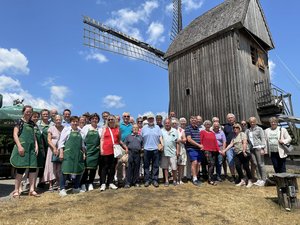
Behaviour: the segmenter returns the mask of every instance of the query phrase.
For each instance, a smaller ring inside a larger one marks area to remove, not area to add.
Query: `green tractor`
[[[22,114],[22,107],[23,109],[22,101],[16,100],[12,106],[6,106],[2,107],[3,103],[3,97],[0,93],[0,177],[9,177],[13,175],[12,168],[9,161],[11,152],[13,148],[14,144],[13,135],[13,129],[15,124],[17,120],[21,118]]]

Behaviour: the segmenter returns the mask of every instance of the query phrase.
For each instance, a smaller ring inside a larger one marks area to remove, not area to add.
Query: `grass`
[[[277,203],[277,198],[276,187],[253,187],[249,189],[245,187],[235,187],[233,184],[226,181],[218,184],[217,186],[212,186],[206,183],[199,187],[194,186],[190,183],[173,187],[164,187],[161,185],[158,189],[151,186],[148,188],[143,187],[126,189],[112,190],[101,192],[97,189],[90,192],[78,194],[71,194],[63,198],[59,197],[58,193],[45,193],[39,198],[23,196],[19,199],[14,199],[10,201],[0,202],[0,224],[134,224],[144,225],[167,224],[183,224],[187,225],[198,224],[290,224],[288,225],[300,224],[300,211],[287,212],[279,207]]]

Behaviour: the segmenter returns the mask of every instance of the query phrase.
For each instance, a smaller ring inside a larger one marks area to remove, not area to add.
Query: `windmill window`
[[[189,96],[191,95],[191,91],[190,88],[187,88],[186,91],[186,95]]]
[[[252,64],[257,66],[260,70],[264,72],[265,70],[266,65],[265,64],[264,55],[263,51],[260,50],[252,46],[250,46],[251,56],[251,58]]]

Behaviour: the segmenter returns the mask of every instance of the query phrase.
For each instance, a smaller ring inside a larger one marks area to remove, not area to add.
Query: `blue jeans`
[[[286,158],[280,158],[279,153],[277,152],[271,152],[271,161],[272,161],[275,173],[285,173],[286,171]]]
[[[229,149],[226,153],[227,160],[229,167],[232,167],[233,169],[234,165],[234,160],[235,154],[234,149],[233,147]]]
[[[144,150],[144,181],[146,182],[150,182],[150,164],[152,164],[152,170],[151,172],[152,176],[152,180],[158,182],[159,168],[159,151],[157,150]]]
[[[60,178],[60,190],[65,189],[65,185],[67,177],[70,174],[63,174],[61,171]],[[74,180],[74,188],[77,189],[80,187],[80,181],[82,176],[81,174],[79,175],[73,175],[75,176],[73,182]]]

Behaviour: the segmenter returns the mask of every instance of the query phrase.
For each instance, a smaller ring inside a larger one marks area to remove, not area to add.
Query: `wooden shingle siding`
[[[236,64],[235,60],[237,48],[234,44],[234,32],[232,31],[220,37],[191,50],[184,54],[169,62],[170,82],[170,110],[174,110],[178,114],[189,118],[192,115],[201,115],[206,119],[210,119],[214,116],[218,116],[223,123],[228,112],[235,113],[239,118],[241,106],[239,99],[240,92],[239,76],[236,72]],[[191,95],[186,97],[186,89],[191,88]]]
[[[258,0],[228,0],[197,18],[179,34],[169,48],[165,56],[169,63],[170,97],[169,111],[175,111],[178,116],[184,116],[188,118],[192,115],[201,115],[205,119],[210,119],[214,116],[218,116],[221,123],[225,123],[227,113],[234,113],[239,121],[247,119],[251,116],[255,116],[260,124],[260,120],[257,109],[259,93],[266,99],[270,99],[272,95],[268,91],[270,88],[270,80],[268,66],[268,58],[267,51],[274,47],[272,39],[261,8]],[[259,59],[251,57],[251,49],[259,53]],[[190,89],[190,95],[186,96],[186,89]]]
[[[248,8],[247,13],[244,20],[244,27],[247,29],[257,37],[258,37],[269,46],[274,47],[270,32],[269,31],[266,20],[265,20],[263,12],[259,4],[260,3],[255,0],[250,0]]]

